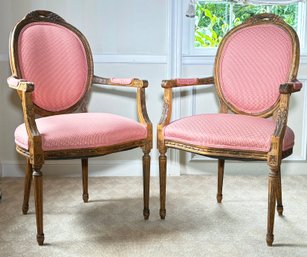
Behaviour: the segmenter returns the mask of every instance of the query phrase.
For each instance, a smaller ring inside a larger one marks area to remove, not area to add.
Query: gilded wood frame
[[[83,197],[84,202],[88,202],[88,194],[87,190],[88,178],[88,158],[124,151],[140,147],[144,153],[143,158],[143,182],[144,204],[143,214],[145,219],[149,219],[149,191],[150,169],[150,152],[152,148],[152,125],[147,113],[146,105],[145,90],[149,83],[145,80],[132,79],[127,83],[123,82],[115,83],[111,79],[94,76],[92,53],[89,45],[82,33],[59,16],[49,11],[42,10],[38,10],[29,13],[25,18],[16,25],[11,35],[10,46],[10,64],[13,76],[8,79],[9,86],[17,91],[21,100],[24,120],[29,140],[29,149],[24,149],[16,144],[16,151],[27,158],[27,165],[25,182],[24,200],[22,210],[25,215],[28,210],[28,204],[31,185],[33,176],[34,180],[37,233],[37,241],[39,245],[43,245],[44,239],[43,227],[42,174],[41,169],[45,160],[76,159],[82,159],[82,165]],[[81,41],[85,50],[88,67],[87,90],[81,99],[75,104],[67,109],[56,112],[52,112],[43,109],[32,102],[32,93],[35,88],[34,82],[23,80],[19,65],[18,54],[18,36],[23,27],[33,22],[47,22],[57,24],[68,29],[77,35]],[[92,84],[98,84],[110,86],[122,86],[136,89],[137,113],[139,122],[146,126],[147,134],[147,138],[115,145],[101,147],[80,149],[71,149],[51,151],[44,151],[42,147],[42,138],[37,127],[35,119],[35,115],[44,116],[71,113],[76,111],[87,112],[87,100]]]
[[[262,14],[254,16],[242,24],[229,31],[220,44],[215,60],[214,77],[191,79],[182,79],[164,80],[161,87],[164,88],[163,109],[162,115],[157,130],[157,143],[159,152],[160,190],[160,217],[165,220],[166,212],[165,206],[166,196],[166,172],[167,162],[166,153],[168,148],[177,149],[209,157],[218,159],[218,181],[217,200],[220,204],[222,200],[222,190],[224,170],[224,161],[227,159],[240,160],[250,160],[267,161],[270,168],[269,176],[268,195],[268,222],[266,242],[270,247],[273,242],[274,214],[276,201],[278,214],[282,215],[283,211],[281,191],[280,166],[282,159],[292,154],[293,148],[282,152],[282,144],[287,123],[290,95],[295,92],[300,91],[302,84],[296,80],[299,64],[300,51],[299,48],[299,41],[296,32],[279,17],[272,14]],[[281,28],[287,32],[292,40],[292,63],[289,75],[289,82],[280,85],[280,96],[276,103],[266,111],[252,115],[253,116],[267,118],[272,116],[276,123],[275,131],[272,136],[270,152],[233,150],[231,149],[224,149],[192,145],[177,141],[164,139],[164,128],[171,122],[172,106],[172,89],[178,87],[197,86],[214,84],[216,89],[220,104],[220,113],[226,113],[231,112],[240,115],[240,114],[251,115],[237,109],[225,100],[220,87],[219,76],[219,66],[220,56],[226,43],[228,38],[239,30],[247,27],[260,25],[261,24],[273,24]]]

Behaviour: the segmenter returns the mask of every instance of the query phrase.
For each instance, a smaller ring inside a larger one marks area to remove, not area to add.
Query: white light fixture
[[[196,8],[196,4],[197,0],[190,0],[189,3],[188,8],[186,12],[186,16],[190,18],[194,18],[195,16]]]

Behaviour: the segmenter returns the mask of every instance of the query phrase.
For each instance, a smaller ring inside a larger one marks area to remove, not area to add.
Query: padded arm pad
[[[9,86],[10,87],[17,90],[25,92],[32,92],[34,89],[34,84],[23,79],[19,79],[13,76],[10,76],[7,80],[7,82]]]
[[[162,87],[165,88],[183,87],[190,86],[203,85],[207,85],[214,84],[214,78],[212,77],[209,77],[205,78],[179,78],[171,80],[163,80],[162,83]]]
[[[135,78],[105,78],[97,76],[94,76],[93,79],[93,83],[96,84],[108,85],[115,86],[125,86],[137,88],[144,88],[148,87],[148,81],[144,80],[140,80]]]
[[[281,94],[289,94],[300,91],[303,85],[302,82],[301,82],[297,80],[293,80],[293,81],[285,83],[280,85],[280,89],[279,90]]]

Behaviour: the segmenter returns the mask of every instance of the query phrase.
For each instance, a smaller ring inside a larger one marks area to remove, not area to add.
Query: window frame
[[[217,51],[217,47],[199,48],[194,48],[194,30],[195,22],[194,18],[189,18],[185,16],[186,6],[187,8],[189,0],[182,0],[182,10],[184,13],[181,14],[183,18],[183,23],[182,21],[183,29],[183,36],[182,40],[183,48],[183,57],[188,60],[185,62],[191,62],[191,58],[204,57],[206,62],[213,63]],[[297,23],[298,23],[297,33],[300,39],[301,55],[304,63],[307,63],[307,44],[306,40],[307,34],[307,11],[306,2],[298,2],[298,19]]]

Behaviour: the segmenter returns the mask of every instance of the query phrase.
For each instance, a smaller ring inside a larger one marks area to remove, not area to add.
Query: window
[[[196,6],[195,28],[194,41],[194,47],[198,48],[209,47],[217,47],[224,36],[230,29],[240,24],[253,15],[266,12],[269,13],[273,13],[280,16],[290,25],[297,30],[298,12],[298,4],[284,5],[262,5],[258,6],[250,5],[243,5],[231,3],[216,3],[203,1],[199,1]]]
[[[185,17],[187,27],[185,31],[190,35],[184,39],[184,56],[206,55],[211,56],[215,55],[217,47],[226,33],[232,28],[240,24],[255,14],[264,13],[273,13],[280,16],[291,26],[297,31],[301,42],[301,52],[306,53],[305,43],[306,3],[300,3],[284,5],[244,5],[236,3],[215,1],[210,0],[206,1],[198,1],[196,5],[196,15],[194,19],[188,18]]]

